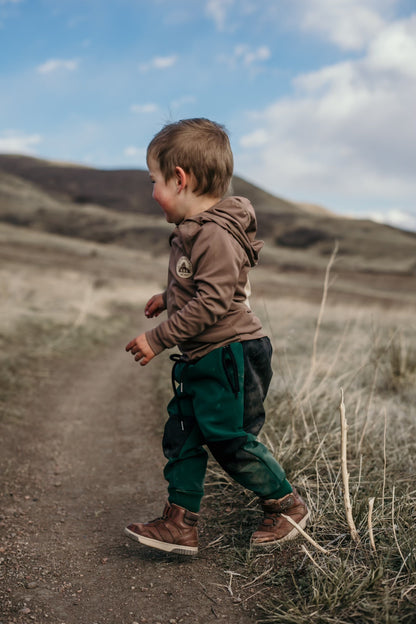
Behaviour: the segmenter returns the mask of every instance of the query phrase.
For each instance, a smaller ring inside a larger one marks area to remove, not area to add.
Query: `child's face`
[[[148,165],[149,173],[153,186],[152,196],[158,203],[162,209],[168,222],[178,224],[184,219],[183,209],[181,205],[180,196],[178,189],[177,182],[175,177],[166,182],[155,159],[149,159]]]

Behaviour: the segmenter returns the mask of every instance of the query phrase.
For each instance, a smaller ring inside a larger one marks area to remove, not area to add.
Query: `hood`
[[[214,222],[232,235],[245,250],[251,266],[257,265],[259,252],[263,246],[263,241],[255,239],[257,228],[257,222],[253,206],[247,198],[234,196],[225,198],[206,211],[192,217],[188,218],[178,226],[181,231],[188,229],[186,224],[197,223],[200,225],[209,221]]]

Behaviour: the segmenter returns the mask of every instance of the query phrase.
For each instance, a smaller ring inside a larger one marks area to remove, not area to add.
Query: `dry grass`
[[[217,533],[206,547],[227,570],[226,591],[247,608],[254,610],[262,622],[301,624],[305,622],[345,623],[414,622],[416,609],[415,506],[416,422],[416,340],[414,307],[389,309],[368,305],[361,307],[329,304],[325,308],[293,298],[262,298],[254,305],[274,343],[274,378],[268,400],[268,421],[261,436],[307,499],[313,517],[307,532],[328,554],[301,539],[266,554],[254,553],[246,547],[258,516],[255,498],[229,481],[213,464],[210,471],[204,508],[213,511],[210,525]],[[165,262],[146,254],[2,225],[0,231],[2,269],[0,284],[2,291],[0,338],[1,354],[0,407],[8,406],[7,418],[18,418],[9,399],[27,376],[42,375],[42,354],[58,353],[64,358],[76,347],[91,348],[91,341],[101,341],[118,330],[125,319],[110,306],[116,300],[139,311],[147,297],[160,287],[156,280],[164,278]],[[341,476],[339,400],[341,386],[344,390],[348,435],[347,455],[352,511],[360,542],[352,542],[345,514]]]
[[[209,506],[219,505],[229,511],[218,522],[218,529],[224,536],[218,545],[227,556],[227,568],[246,575],[244,579],[234,578],[234,596],[260,615],[259,622],[302,624],[306,622],[349,623],[414,622],[416,610],[416,537],[415,518],[416,490],[414,483],[416,468],[416,323],[413,308],[386,312],[378,308],[319,307],[297,301],[264,300],[257,308],[274,341],[274,379],[268,400],[268,420],[261,437],[285,468],[291,482],[295,483],[307,499],[313,517],[307,532],[327,554],[301,539],[273,552],[259,555],[247,549],[247,542],[257,520],[256,503],[252,495],[243,492],[212,466]],[[341,472],[341,434],[339,410],[341,386],[344,390],[346,417],[348,424],[347,456],[352,514],[358,533],[358,542],[352,540],[345,510]],[[230,521],[235,530],[227,537]]]

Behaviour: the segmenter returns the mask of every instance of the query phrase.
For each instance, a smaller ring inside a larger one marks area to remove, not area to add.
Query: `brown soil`
[[[123,351],[123,337],[113,345],[82,359],[44,361],[35,374],[37,381],[23,396],[17,398],[13,416],[0,424],[2,441],[1,468],[0,623],[106,624],[110,623],[193,624],[223,621],[247,624],[256,620],[235,599],[227,588],[230,578],[217,548],[209,544],[216,538],[207,512],[200,531],[201,551],[196,558],[167,555],[131,542],[123,533],[123,526],[130,521],[148,520],[160,515],[166,496],[162,470],[164,461],[160,447],[164,408],[154,389],[158,387],[159,361],[154,361],[144,368],[135,365]]]

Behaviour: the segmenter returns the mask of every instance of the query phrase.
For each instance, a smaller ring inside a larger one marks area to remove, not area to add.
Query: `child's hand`
[[[141,366],[145,366],[149,361],[155,357],[155,353],[154,353],[149,345],[147,340],[145,334],[141,334],[133,340],[128,343],[125,347],[126,351],[130,351],[135,357],[135,361],[139,362]]]
[[[156,317],[165,310],[165,305],[162,292],[153,296],[146,304],[144,313],[147,318],[151,318]]]

